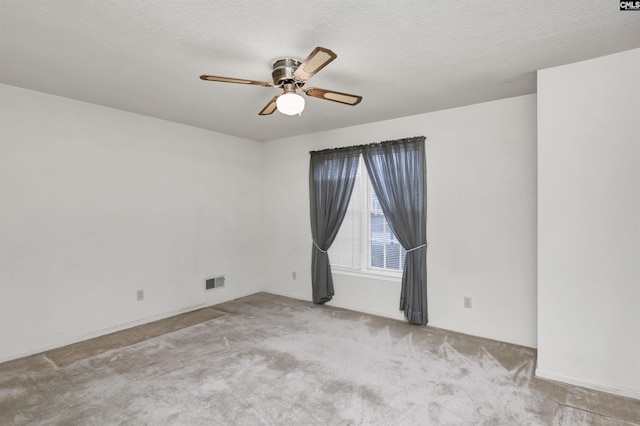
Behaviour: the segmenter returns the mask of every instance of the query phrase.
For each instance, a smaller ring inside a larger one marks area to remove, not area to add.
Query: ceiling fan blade
[[[310,88],[303,91],[309,96],[332,101],[345,104],[354,106],[358,104],[363,100],[361,96],[322,89],[318,88]]]
[[[328,49],[320,47],[316,47],[311,53],[294,72],[295,77],[301,80],[307,80],[327,65],[338,57],[335,53]]]
[[[271,83],[260,81],[249,80],[243,79],[224,77],[220,76],[206,75],[200,75],[200,79],[207,81],[212,81],[232,83],[245,84],[262,86],[267,87],[272,87],[275,86]]]
[[[277,108],[276,100],[277,100],[280,95],[281,94],[274,96],[264,108],[260,111],[258,115],[269,115],[273,113]]]

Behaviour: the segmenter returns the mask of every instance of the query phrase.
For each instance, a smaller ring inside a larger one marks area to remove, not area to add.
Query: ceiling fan
[[[273,65],[272,77],[274,83],[209,75],[200,75],[201,80],[254,85],[269,87],[275,87],[283,89],[283,93],[274,96],[259,113],[259,115],[270,115],[276,110],[287,115],[300,115],[304,108],[305,102],[304,98],[297,94],[298,90],[311,97],[327,100],[353,106],[361,102],[362,97],[355,95],[317,88],[302,88],[309,79],[337,57],[335,53],[328,49],[321,47],[316,47],[306,59],[302,62],[289,58],[279,59]]]

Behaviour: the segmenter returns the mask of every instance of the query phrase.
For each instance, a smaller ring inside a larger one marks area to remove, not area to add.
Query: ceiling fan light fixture
[[[304,109],[305,105],[305,101],[303,97],[295,93],[285,93],[277,98],[276,103],[278,111],[283,114],[288,115],[293,115],[300,114]]]

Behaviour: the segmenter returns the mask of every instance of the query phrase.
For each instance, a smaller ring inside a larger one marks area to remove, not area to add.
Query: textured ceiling
[[[265,1],[87,0],[0,0],[0,82],[256,140],[268,140],[410,115],[536,92],[535,70],[640,47],[640,12],[620,12],[618,1],[497,0],[423,1],[395,0],[362,1],[330,0]],[[271,64],[280,57],[305,58],[316,45],[332,49],[339,57],[309,81],[306,86],[358,94],[364,98],[360,105],[352,107],[308,97],[302,116],[256,115],[279,89],[202,81],[197,77],[206,74],[270,81]]]

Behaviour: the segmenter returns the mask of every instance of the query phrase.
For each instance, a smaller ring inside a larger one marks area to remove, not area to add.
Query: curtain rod
[[[367,144],[356,145],[344,147],[331,148],[315,151],[310,151],[309,154],[315,154],[340,151],[360,150],[366,146],[379,145],[386,145],[404,143],[417,141],[420,138],[422,142],[426,140],[426,136],[415,136],[411,137],[393,140],[388,140],[379,142],[375,142]]]

